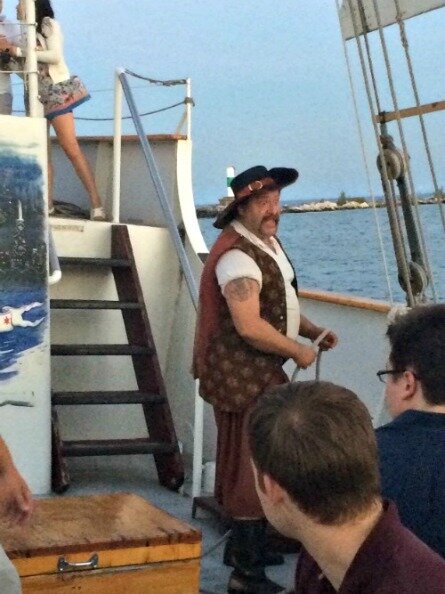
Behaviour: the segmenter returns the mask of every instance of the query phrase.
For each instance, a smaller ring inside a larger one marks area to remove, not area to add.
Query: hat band
[[[252,182],[243,188],[238,192],[236,192],[236,197],[237,199],[246,197],[252,193],[260,190],[268,186],[275,184],[274,179],[270,177],[266,177],[261,180],[256,180]]]

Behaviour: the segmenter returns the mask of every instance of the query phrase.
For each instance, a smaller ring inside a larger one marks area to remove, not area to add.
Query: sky
[[[336,198],[343,192],[350,196],[369,194],[358,138],[336,9],[335,0],[261,0],[254,2],[234,0],[162,0],[53,0],[53,8],[64,32],[66,60],[72,74],[78,74],[89,88],[93,99],[76,110],[77,117],[112,117],[114,73],[116,67],[123,67],[155,79],[191,78],[194,106],[192,118],[194,196],[197,204],[213,203],[226,194],[226,166],[233,165],[238,172],[255,165],[296,167],[300,173],[299,182],[284,191],[284,199],[301,201],[316,198]],[[422,104],[445,99],[445,80],[443,32],[445,27],[445,8],[406,22]],[[354,44],[348,43],[359,100],[360,119],[365,129],[366,146],[370,161],[373,191],[379,196],[381,189],[374,165],[377,152]],[[132,79],[138,110],[144,112],[170,105],[184,99],[184,87],[160,88]],[[413,118],[405,123],[415,185],[419,193],[432,189],[431,177],[426,166],[425,152],[418,136],[419,124]],[[389,47],[400,108],[414,105],[396,26],[385,31]],[[440,185],[445,185],[445,113],[437,113],[425,117]],[[174,133],[182,114],[182,107],[143,119],[147,133]],[[392,108],[376,33],[370,35],[383,104],[388,111]],[[112,123],[76,121],[79,135],[112,134]],[[15,0],[5,0],[5,14],[15,16]],[[21,86],[16,82],[15,108],[20,109]],[[124,126],[125,133],[135,133],[129,121]],[[391,127],[397,140],[395,125]]]

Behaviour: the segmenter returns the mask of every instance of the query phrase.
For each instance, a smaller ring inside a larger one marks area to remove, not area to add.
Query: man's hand
[[[0,34],[0,50],[4,50],[9,49],[11,45],[10,43],[5,36],[1,36]]]
[[[318,346],[319,346],[320,350],[324,351],[329,350],[333,348],[337,345],[338,341],[338,337],[337,336],[333,331],[329,330],[327,334],[323,339]]]
[[[30,517],[34,508],[34,504],[31,493],[27,484],[14,465],[11,460],[6,466],[0,476],[0,508],[1,516],[8,522],[16,524],[24,524]]]
[[[308,368],[312,364],[316,358],[317,354],[313,347],[302,344],[298,344],[298,352],[293,358],[294,361],[299,368],[304,369]]]

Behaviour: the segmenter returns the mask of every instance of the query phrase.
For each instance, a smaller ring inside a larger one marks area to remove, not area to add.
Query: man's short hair
[[[389,360],[394,369],[403,371],[410,368],[420,381],[424,398],[431,405],[445,405],[445,303],[425,306],[419,306],[398,318],[395,322],[389,325],[387,332],[391,349]]]
[[[319,523],[330,525],[342,523],[357,516],[368,509],[380,494],[380,488],[375,435],[369,413],[365,406],[352,391],[329,382],[306,381],[286,384],[272,389],[261,396],[250,417],[249,433],[252,458],[259,473],[268,474],[286,491],[301,511]]]

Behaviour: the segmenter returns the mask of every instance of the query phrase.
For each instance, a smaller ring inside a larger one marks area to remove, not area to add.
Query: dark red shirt
[[[359,549],[346,573],[338,593],[343,594],[445,594],[445,561],[401,524],[395,505],[391,502],[385,502],[383,514],[377,524]],[[336,591],[324,575],[315,561],[303,548],[297,564],[295,594],[335,594]]]

